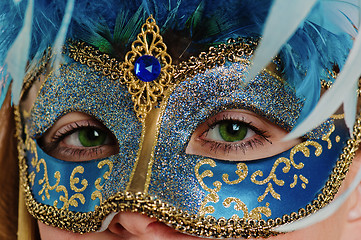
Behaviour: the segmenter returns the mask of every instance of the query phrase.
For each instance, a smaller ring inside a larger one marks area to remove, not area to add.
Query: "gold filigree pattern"
[[[77,193],[69,197],[68,191],[66,187],[62,185],[61,185],[56,188],[56,192],[63,192],[64,194],[59,197],[59,200],[63,202],[63,207],[60,209],[63,209],[68,210],[70,205],[71,206],[78,207],[78,202],[75,200],[78,199],[83,205],[85,202],[85,198],[82,193]],[[57,207],[58,202],[56,199],[54,202],[54,207],[58,208]]]
[[[310,156],[310,151],[309,146],[313,146],[315,149],[315,153],[314,151],[315,156],[319,156],[322,152],[322,146],[318,143],[314,141],[305,141],[293,147],[290,153],[290,158],[281,157],[276,160],[269,174],[265,179],[261,180],[255,179],[258,177],[263,177],[264,173],[260,170],[254,172],[251,176],[251,181],[258,185],[262,185],[267,184],[267,188],[265,190],[264,194],[259,197],[257,201],[262,202],[269,192],[272,196],[272,197],[279,200],[281,199],[281,196],[275,191],[271,182],[269,181],[273,181],[276,185],[280,186],[284,186],[285,182],[281,179],[278,179],[275,172],[282,162],[285,166],[282,169],[283,173],[288,173],[292,167],[298,170],[302,169],[304,167],[304,163],[300,162],[301,163],[295,164],[294,157],[297,152],[302,152],[306,158]],[[305,190],[306,184],[308,184],[308,179],[300,174],[299,177],[303,182],[301,185]],[[294,182],[290,184],[290,188],[294,188],[296,186],[298,177],[295,173],[294,178]]]
[[[195,169],[195,173],[196,177],[203,189],[204,189],[209,192],[219,192],[221,188],[222,184],[221,182],[217,181],[216,181],[212,184],[216,187],[213,189],[209,188],[204,182],[203,179],[206,177],[213,177],[213,172],[209,170],[205,170],[202,174],[199,174],[199,168],[204,165],[209,165],[212,167],[216,167],[216,162],[211,159],[205,159],[196,164]]]
[[[271,215],[271,210],[268,203],[267,202],[266,207],[257,207],[252,210],[251,209],[250,213],[247,207],[240,199],[233,197],[227,197],[223,202],[223,204],[225,208],[229,208],[233,202],[234,204],[235,202],[234,208],[235,210],[244,212],[243,213],[243,218],[247,220],[251,219],[254,220],[261,220],[262,216],[260,215],[263,214],[268,217],[272,216]],[[233,217],[240,217],[237,215],[233,215]]]
[[[175,71],[174,78],[179,82],[187,78],[193,78],[196,74],[201,73],[216,66],[222,66],[226,61],[235,62],[243,62],[248,65],[249,62],[247,58],[253,55],[254,50],[258,44],[258,40],[251,38],[245,39],[229,39],[226,44],[221,44],[216,47],[210,47],[208,52],[203,52],[197,57],[191,57],[188,61],[182,62],[175,67]]]
[[[123,74],[122,71],[122,63],[113,58],[106,54],[101,53],[100,51],[91,46],[86,45],[84,42],[70,41],[68,47],[69,57],[73,58],[76,61],[88,66],[96,71],[101,72],[103,75],[108,77],[113,80],[117,80],[122,81]]]
[[[162,100],[167,89],[174,85],[173,79],[174,69],[171,56],[167,52],[167,48],[160,33],[160,29],[151,15],[142,26],[141,31],[137,36],[137,38],[131,45],[131,50],[125,56],[124,62],[120,62],[114,59],[90,46],[86,46],[84,43],[72,42],[68,45],[69,56],[75,60],[92,68],[97,71],[102,72],[104,76],[107,76],[114,80],[119,80],[120,83],[126,85],[129,93],[134,104],[134,110],[140,121],[143,121],[147,114],[157,102]],[[153,81],[149,82],[142,81],[134,74],[134,66],[137,59],[145,55],[149,55],[155,57],[159,62],[161,66],[161,71],[159,77]]]
[[[213,172],[209,170],[206,170],[200,174],[199,173],[199,168],[204,165],[209,165],[212,167],[216,167],[216,162],[210,159],[205,159],[196,164],[195,169],[195,173],[196,177],[203,189],[207,191],[209,193],[202,202],[201,205],[199,212],[199,215],[204,216],[204,215],[214,213],[214,207],[212,206],[205,206],[210,202],[216,203],[219,201],[219,197],[217,193],[221,190],[222,183],[218,181],[214,181],[213,185],[216,188],[211,189],[204,183],[203,179],[206,177],[213,177]]]
[[[95,186],[97,190],[92,193],[91,198],[93,200],[97,199],[98,198],[101,204],[103,200],[102,197],[102,195],[100,191],[101,190],[102,190],[104,185],[105,184],[101,185],[102,178],[98,178],[95,182]],[[97,167],[100,169],[102,169],[106,164],[108,167],[110,169],[103,174],[103,179],[105,180],[109,178],[113,168],[113,163],[109,160],[104,160],[100,162],[99,162]]]
[[[248,173],[248,168],[246,164],[244,163],[238,163],[237,166],[237,170],[235,172],[239,177],[238,179],[231,181],[229,179],[229,175],[227,174],[223,174],[222,177],[223,181],[228,184],[230,185],[237,184],[241,182],[247,177]]]
[[[27,126],[26,128],[25,126],[24,131],[26,135],[25,144],[25,149],[26,149],[31,152],[30,153],[34,154],[34,157],[32,157],[31,162],[32,167],[34,167],[35,168],[38,163],[38,155],[36,149],[36,144],[34,140],[29,137],[27,132]],[[36,175],[34,171],[32,171],[29,175],[28,177],[30,182],[33,187],[35,183],[35,177]]]
[[[61,176],[59,171],[56,171],[54,174],[54,178],[56,179],[56,183],[54,185],[50,185],[49,180],[47,167],[46,163],[44,159],[40,159],[37,164],[36,169],[37,173],[41,172],[40,171],[40,166],[43,165],[43,172],[44,170],[43,178],[38,181],[38,184],[43,186],[41,190],[39,190],[38,195],[41,196],[42,194],[42,199],[45,200],[45,195],[47,199],[50,199],[50,196],[49,191],[53,190],[57,188],[59,184]]]
[[[106,159],[108,160],[104,160],[98,163],[97,167],[99,168],[97,169],[102,169],[106,164],[108,167],[110,169],[103,174],[103,179],[105,180],[109,178],[113,168],[113,164],[110,160]],[[100,184],[102,180],[102,178],[98,178],[95,182],[96,189],[101,190],[103,189],[103,185]]]
[[[78,183],[79,183],[79,178],[75,177],[75,174],[78,173],[83,174],[84,172],[84,167],[80,166],[78,166],[73,169],[73,170],[70,177],[70,186],[73,191],[78,192],[82,192],[86,189],[88,185],[88,181],[86,179],[82,179],[81,184],[84,185],[80,189],[74,185]]]
[[[163,41],[160,31],[153,17],[151,15],[141,29],[141,33],[139,33],[136,40],[131,44],[131,50],[126,54],[124,63],[122,67],[123,73],[123,77],[122,81],[127,85],[129,93],[131,94],[135,112],[139,118],[143,119],[157,101],[164,98],[164,92],[168,87],[172,85],[172,77],[174,70],[172,64],[172,60],[170,56],[167,52],[167,48]],[[149,55],[155,57],[161,63],[161,70],[160,75],[156,80],[149,82],[140,81],[134,74],[134,65],[136,60],[140,57],[145,55]]]
[[[132,50],[127,53],[124,62],[119,61],[82,42],[72,41],[68,44],[67,48],[69,56],[76,61],[84,64],[110,78],[126,85],[134,103],[134,109],[140,121],[144,121],[146,115],[158,101],[162,101],[165,96],[166,91],[175,84],[180,82],[187,78],[193,77],[197,74],[203,72],[216,66],[222,66],[226,61],[237,62],[243,62],[248,65],[250,61],[246,59],[253,55],[252,54],[258,43],[258,40],[252,38],[244,39],[229,39],[226,44],[222,44],[216,47],[210,47],[208,52],[203,52],[197,57],[192,57],[187,61],[182,62],[177,65],[172,65],[172,60],[170,56],[166,51],[167,49],[159,32],[159,28],[151,16],[142,27],[142,30],[132,44]],[[155,80],[151,82],[141,82],[134,74],[134,64],[137,58],[145,55],[151,55],[157,58],[161,64],[161,72],[159,77]],[[272,75],[280,79],[274,72]]]
[[[333,123],[332,126],[330,130],[326,134],[322,136],[322,140],[327,142],[328,144],[328,149],[331,149],[332,147],[332,143],[330,139],[331,134],[335,131],[335,126]]]
[[[280,193],[279,195],[274,189],[272,183],[268,182],[267,188],[266,189],[263,195],[259,196],[257,200],[259,201],[257,202],[262,202],[264,199],[268,194],[269,193],[271,193],[272,197],[278,200],[282,200],[281,199]]]

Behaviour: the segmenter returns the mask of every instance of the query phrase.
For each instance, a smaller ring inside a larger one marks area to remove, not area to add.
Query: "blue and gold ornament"
[[[306,19],[267,67],[249,81],[248,76],[251,63],[272,1],[138,1],[125,3],[102,1],[89,5],[82,1],[77,2],[69,28],[60,66],[55,65],[57,54],[47,47],[56,39],[56,30],[63,26],[58,15],[66,15],[63,1],[34,1],[40,7],[34,10],[34,19],[41,20],[43,11],[53,6],[58,14],[51,13],[47,19],[51,24],[50,34],[30,56],[34,59],[26,76],[22,93],[24,98],[40,76],[45,76],[37,90],[37,97],[30,112],[22,111],[18,114],[19,148],[26,151],[20,155],[20,166],[28,210],[36,219],[56,227],[79,233],[99,231],[103,221],[111,212],[134,211],[153,217],[182,232],[198,236],[222,238],[241,237],[267,237],[278,234],[274,228],[303,218],[326,206],[333,200],[352,161],[353,154],[361,137],[358,129],[350,139],[342,113],[338,113],[331,116],[318,127],[302,135],[302,141],[284,152],[264,158],[247,161],[230,161],[187,153],[186,149],[195,130],[208,119],[223,111],[238,109],[250,111],[290,132],[307,117],[319,100],[322,85],[331,85],[337,70],[341,70],[353,41],[347,34],[332,32],[313,21]],[[70,112],[82,112],[92,116],[106,126],[118,141],[119,153],[109,157],[82,162],[63,161],[50,156],[38,145],[38,140],[60,118]],[[44,25],[34,26],[33,39],[39,36]]]

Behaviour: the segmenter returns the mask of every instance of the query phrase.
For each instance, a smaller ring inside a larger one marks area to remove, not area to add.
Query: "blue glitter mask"
[[[125,62],[121,76],[104,71],[85,61],[71,60],[60,67],[59,72],[49,74],[43,84],[29,116],[24,118],[25,156],[19,160],[26,188],[27,205],[31,214],[39,220],[57,227],[81,233],[99,230],[104,219],[112,212],[133,211],[149,215],[181,231],[194,235],[209,237],[248,237],[253,236],[266,237],[276,234],[271,228],[302,218],[327,205],[335,196],[351,160],[348,152],[354,143],[347,145],[348,136],[342,117],[336,115],[320,127],[306,136],[303,141],[284,152],[266,158],[249,161],[229,161],[186,153],[186,149],[195,130],[208,119],[220,112],[231,109],[242,109],[250,111],[287,130],[291,130],[295,125],[303,106],[303,100],[297,97],[293,88],[288,83],[269,71],[264,71],[249,83],[244,83],[251,53],[211,64],[197,72],[179,71],[183,67],[172,66],[165,53],[161,61],[162,68],[157,77],[160,86],[167,81],[165,92],[156,95],[149,106],[142,101],[135,101],[138,95],[132,93],[132,82],[136,77],[150,79],[134,74],[130,56]],[[82,162],[63,161],[50,156],[39,147],[37,141],[58,119],[70,112],[83,112],[99,120],[115,136],[119,146],[118,153],[109,157]],[[150,69],[151,61],[140,66],[142,75],[146,69],[154,76],[158,73]],[[159,116],[156,121],[148,121],[149,116],[155,113]],[[225,47],[232,54],[235,50],[230,46]]]

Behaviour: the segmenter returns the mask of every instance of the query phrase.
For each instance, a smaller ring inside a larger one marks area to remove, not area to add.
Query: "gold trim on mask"
[[[304,208],[283,217],[269,220],[240,219],[233,217],[227,220],[223,218],[217,219],[208,216],[206,217],[191,215],[173,207],[144,193],[139,193],[121,192],[114,195],[97,206],[95,211],[86,213],[74,212],[46,205],[36,202],[32,194],[28,177],[24,148],[24,143],[21,136],[23,130],[19,110],[16,106],[15,113],[15,118],[17,126],[17,131],[20,171],[20,175],[25,192],[25,199],[28,210],[35,218],[47,224],[63,229],[75,232],[82,233],[90,232],[99,230],[100,224],[105,217],[112,212],[125,211],[131,211],[145,214],[171,226],[178,231],[194,235],[206,237],[225,238],[232,238],[241,237],[245,238],[254,237],[267,237],[279,234],[272,231],[272,228],[280,225],[289,223],[309,215],[331,202],[336,194],[344,177],[361,140],[361,118],[358,118],[354,127],[354,133],[353,138],[348,141],[341,155],[339,160],[330,177],[318,198]],[[268,214],[267,205],[264,208],[249,212],[249,216],[255,218],[259,213]],[[238,200],[233,199],[229,199],[223,203],[226,208],[229,202]],[[238,204],[238,208],[242,210],[242,206]]]
[[[174,70],[172,63],[172,59],[167,52],[167,48],[160,33],[160,29],[156,24],[154,17],[150,16],[142,26],[141,31],[138,35],[136,40],[131,44],[131,50],[125,56],[125,62],[119,62],[105,54],[100,54],[100,52],[89,46],[85,46],[81,43],[73,42],[69,45],[69,56],[79,62],[93,68],[97,71],[101,71],[104,75],[109,77],[114,80],[119,80],[121,84],[126,84],[128,91],[131,94],[134,105],[134,110],[139,120],[143,123],[146,116],[157,102],[163,100],[165,91],[174,84],[173,78]],[[134,73],[134,66],[136,59],[145,55],[149,55],[154,57],[161,63],[161,71],[159,77],[153,81],[149,82],[144,82],[137,78]]]
[[[226,208],[232,202],[236,202],[237,210],[241,210],[253,219],[239,219],[235,216],[228,220],[222,219],[217,220],[212,217],[202,217],[209,209],[203,211],[197,216],[187,214],[161,201],[151,197],[146,193],[150,178],[153,161],[154,148],[158,137],[160,123],[157,121],[150,153],[147,149],[146,162],[141,164],[146,167],[146,177],[143,185],[145,193],[126,192],[117,194],[104,201],[99,196],[99,191],[95,191],[92,195],[92,200],[99,198],[101,203],[93,212],[86,213],[72,212],[65,209],[59,209],[55,206],[48,206],[35,201],[30,188],[31,180],[28,176],[22,134],[22,127],[19,109],[15,108],[15,115],[17,128],[20,174],[25,191],[26,204],[30,213],[36,218],[43,222],[56,227],[76,232],[84,233],[99,230],[101,221],[110,213],[121,211],[132,211],[145,214],[169,225],[181,232],[200,236],[209,237],[266,237],[278,234],[271,231],[273,227],[291,222],[304,217],[327,205],[334,197],[338,190],[355,153],[361,138],[361,118],[357,119],[354,129],[354,138],[349,140],[329,179],[318,198],[309,205],[281,218],[271,219],[267,221],[259,220],[258,216],[262,213],[266,215],[271,213],[268,206],[254,209],[249,212],[239,199],[231,198],[225,200],[223,204]],[[213,67],[222,65],[227,61],[235,62],[244,61],[244,56],[251,56],[258,42],[252,40],[240,43],[235,40],[231,40],[217,47],[211,47],[208,53],[201,53],[198,58],[192,57],[187,61],[175,66],[171,65],[171,58],[166,52],[166,48],[159,33],[159,29],[154,20],[151,16],[142,27],[142,31],[132,46],[132,50],[128,52],[123,63],[117,61],[102,53],[94,48],[78,42],[72,42],[68,47],[70,57],[76,61],[86,65],[100,72],[114,80],[118,80],[128,86],[128,91],[132,96],[135,110],[139,119],[143,124],[141,149],[138,154],[138,158],[131,177],[138,176],[136,170],[140,164],[139,159],[143,154],[144,137],[146,133],[146,118],[157,102],[162,102],[161,112],[164,111],[166,99],[168,95],[167,89],[171,89],[177,83]],[[140,82],[134,75],[132,70],[136,56],[147,54],[149,50],[157,45],[153,41],[150,46],[145,40],[149,34],[158,41],[163,50],[159,54],[167,59],[165,65],[161,69],[167,72],[159,78],[157,84]],[[217,201],[217,192],[223,183],[220,182],[214,185],[216,189],[209,189],[213,194],[208,200]],[[239,166],[239,181],[248,174],[243,166]],[[201,179],[213,173],[209,172],[196,176]],[[224,180],[227,184],[234,184],[228,180],[227,176],[223,174]],[[44,67],[40,67],[38,72],[42,72],[46,68],[46,63]],[[139,54],[138,43],[144,48]],[[298,178],[307,183],[301,174]],[[101,187],[99,180],[95,188]],[[294,176],[294,186],[298,179]],[[27,85],[26,89],[30,87],[31,81]],[[77,174],[82,172],[78,168]],[[31,79],[36,79],[38,75]]]

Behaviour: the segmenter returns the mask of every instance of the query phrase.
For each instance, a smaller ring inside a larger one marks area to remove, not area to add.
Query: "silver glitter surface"
[[[296,97],[294,91],[279,80],[266,73],[262,73],[249,83],[244,83],[246,68],[243,63],[233,63],[206,71],[204,74],[199,74],[192,79],[181,82],[170,96],[163,116],[158,143],[155,150],[155,157],[149,189],[149,193],[158,197],[185,211],[196,214],[205,195],[199,185],[194,173],[195,164],[206,157],[185,154],[185,150],[193,132],[198,126],[214,115],[224,110],[231,109],[244,109],[254,112],[287,129],[291,129],[295,124],[302,107],[302,101]]]

